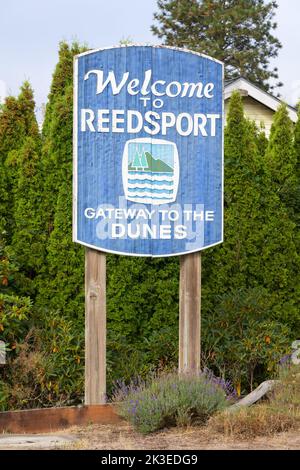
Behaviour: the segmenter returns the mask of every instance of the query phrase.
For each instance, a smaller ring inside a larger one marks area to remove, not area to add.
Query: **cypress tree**
[[[218,296],[241,289],[265,288],[269,296],[270,318],[276,318],[287,325],[291,330],[300,328],[300,318],[297,306],[299,295],[296,279],[299,275],[299,259],[295,245],[295,227],[271,182],[265,167],[265,162],[258,152],[252,126],[244,117],[241,97],[236,92],[231,99],[225,135],[225,213],[224,220],[225,240],[223,244],[204,253],[203,298],[204,316],[209,317],[209,312],[215,308],[218,302]]]
[[[294,144],[294,130],[292,121],[289,117],[286,105],[282,104],[275,113],[268,145],[266,152],[265,159],[269,176],[270,182],[274,190],[288,209],[291,216],[295,215],[295,197],[297,190],[297,180],[296,171],[297,161]]]
[[[25,82],[21,89],[18,99],[19,108],[22,112],[25,128],[22,144],[19,148],[10,152],[7,157],[6,164],[13,176],[11,192],[13,212],[13,220],[10,237],[11,241],[11,247],[15,258],[20,268],[22,290],[28,293],[29,286],[27,280],[33,279],[43,261],[44,248],[40,238],[42,227],[42,215],[39,209],[41,195],[42,177],[39,171],[40,155],[40,137],[37,123],[34,111],[35,105],[32,89],[27,81]]]
[[[43,128],[42,170],[45,176],[44,186],[43,211],[45,218],[45,236],[47,240],[47,252],[45,264],[39,279],[39,293],[37,301],[37,305],[44,308],[62,310],[66,315],[69,313],[77,318],[83,311],[83,272],[84,268],[83,253],[83,248],[72,242],[72,135],[73,59],[74,55],[83,51],[75,42],[71,47],[65,43],[60,43],[59,60],[54,73]]]
[[[72,98],[70,94],[70,88],[73,82],[73,56],[83,51],[76,42],[71,47],[67,43],[61,42],[59,50],[59,59],[54,72],[42,130],[43,145],[42,152],[41,166],[44,177],[44,189],[41,208],[45,217],[45,235],[49,238],[54,226],[54,219],[59,189],[65,180],[67,168],[72,160]],[[65,98],[68,92],[69,101],[67,104]]]
[[[14,227],[11,244],[12,249],[20,267],[23,279],[22,283],[23,287],[28,293],[33,294],[33,286],[31,281],[34,280],[45,260],[45,239],[43,231],[44,225],[44,214],[40,209],[43,186],[43,176],[40,170],[40,159],[41,149],[39,136],[35,139],[32,137],[27,137],[21,149],[15,152],[14,158],[17,166],[16,177],[14,188]]]
[[[298,119],[295,127],[294,134],[294,144],[296,160],[296,183],[295,204],[295,219],[297,223],[298,227],[299,226],[300,220],[300,102],[298,105]]]
[[[6,232],[7,242],[10,242],[12,236],[14,220],[13,211],[13,189],[15,182],[17,168],[15,160],[15,151],[21,148],[26,138],[31,136],[36,137],[38,134],[38,128],[35,117],[34,112],[35,103],[34,103],[32,90],[28,82],[25,82],[21,88],[20,94],[18,98],[12,97],[7,98],[0,112],[0,218],[1,230]]]
[[[260,180],[262,173],[262,163],[255,142],[254,126],[245,119],[240,94],[234,93],[231,98],[225,133],[225,164],[224,173],[225,185],[224,204],[225,208],[224,223],[225,243],[211,251],[209,256],[204,255],[204,263],[206,257],[211,267],[211,276],[206,272],[205,283],[210,292],[226,292],[228,288],[248,287],[251,282],[255,284],[260,262],[260,247],[253,233],[253,226],[257,225],[257,219],[260,207]],[[214,271],[220,267],[219,275]]]
[[[270,79],[278,79],[277,68],[270,68],[270,60],[278,56],[278,51],[281,46],[280,41],[272,34],[278,25],[274,22],[275,11],[278,6],[276,1],[252,0],[158,0],[158,12],[153,16],[157,23],[152,26],[152,31],[155,35],[164,40],[165,44],[178,47],[186,47],[192,50],[207,54],[224,62],[226,79],[231,79],[242,75],[267,90],[271,90],[275,87],[269,84]],[[280,86],[281,82],[275,85]]]
[[[295,127],[294,134],[294,141],[295,151],[297,162],[297,172],[299,175],[300,171],[300,102],[298,105],[298,119]]]

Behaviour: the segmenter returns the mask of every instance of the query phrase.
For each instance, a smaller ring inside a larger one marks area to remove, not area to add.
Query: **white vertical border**
[[[222,209],[221,207],[222,213],[222,223],[221,236],[221,240],[218,244],[223,243],[224,241],[224,146],[225,124],[225,72],[225,67],[223,62],[220,62],[222,67],[222,164],[221,162],[222,168],[222,177],[221,175],[222,183],[222,199],[221,197],[222,203]]]
[[[98,250],[103,252],[129,256],[144,257],[166,257],[179,256],[191,253],[199,252],[220,244],[224,242],[224,137],[225,123],[224,84],[224,63],[207,55],[186,49],[182,48],[168,46],[144,44],[132,44],[130,45],[121,45],[90,50],[75,56],[73,64],[74,69],[73,82],[73,224],[72,237],[74,242],[76,242],[84,246]],[[77,227],[77,214],[78,170],[77,166],[78,138],[78,67],[79,57],[87,55],[105,50],[126,47],[138,47],[136,46],[145,47],[162,48],[176,50],[196,55],[220,64],[222,68],[222,159],[221,163],[222,171],[221,170],[222,203],[221,240],[215,243],[199,249],[177,253],[172,253],[163,255],[141,254],[116,251],[104,249],[78,240]]]
[[[73,242],[78,242],[77,237],[77,200],[78,182],[78,178],[77,174],[78,170],[77,168],[78,158],[78,57],[75,55],[73,65],[73,213],[72,236]]]

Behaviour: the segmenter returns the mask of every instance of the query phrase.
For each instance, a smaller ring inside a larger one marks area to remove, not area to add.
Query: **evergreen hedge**
[[[4,407],[79,403],[83,398],[84,311],[84,248],[72,242],[72,72],[73,56],[83,50],[78,44],[69,45],[61,43],[59,53],[59,60],[54,73],[43,128],[40,134],[35,118],[33,94],[29,84],[23,84],[19,98],[9,97],[0,112],[0,224],[3,249],[2,266],[15,274],[2,277],[2,287],[5,305],[6,322],[9,307],[26,305],[26,317],[18,334],[17,342],[23,349],[21,354],[11,353],[11,377],[6,377],[8,386],[2,394]],[[202,362],[220,375],[233,381],[238,392],[245,391],[272,374],[281,356],[288,352],[291,341],[300,337],[299,290],[299,238],[296,225],[299,220],[299,205],[295,196],[299,191],[299,121],[294,130],[283,105],[276,114],[269,141],[244,115],[241,96],[234,94],[231,101],[225,134],[225,240],[223,244],[203,252],[202,289]],[[110,394],[116,379],[130,380],[137,375],[146,377],[152,369],[172,369],[178,362],[178,301],[179,261],[177,257],[166,259],[137,258],[107,255],[108,365],[108,389]],[[29,359],[33,363],[29,383],[25,364]],[[30,304],[16,299],[16,295],[23,299],[31,297]],[[15,394],[19,385],[23,393]]]

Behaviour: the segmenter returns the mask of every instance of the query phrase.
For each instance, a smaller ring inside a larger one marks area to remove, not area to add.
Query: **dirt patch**
[[[273,437],[261,437],[253,439],[239,440],[225,437],[218,433],[214,433],[209,429],[204,427],[176,428],[144,436],[135,432],[126,422],[116,425],[92,425],[82,428],[76,427],[60,432],[55,435],[14,436],[8,435],[3,437],[3,442],[0,438],[0,450],[8,449],[15,450],[20,449],[25,450],[40,449],[47,450],[51,449],[72,450],[170,450],[277,450],[281,449],[288,450],[300,450],[300,429],[274,435]]]
[[[206,449],[233,450],[251,449],[253,450],[274,449],[272,450],[280,449],[293,450],[300,449],[300,435],[299,430],[292,431],[278,434],[272,437],[262,437],[243,441],[226,438],[218,433],[214,434],[206,428],[177,428],[164,431],[145,436],[136,433],[128,424],[125,423],[113,426],[105,425],[101,425],[78,429],[74,429],[72,433],[76,435],[77,439],[74,443],[68,444],[64,448],[71,449],[88,449],[111,450],[202,450]]]

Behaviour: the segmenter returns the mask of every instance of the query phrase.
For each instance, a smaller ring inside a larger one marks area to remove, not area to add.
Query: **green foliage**
[[[298,105],[298,118],[294,131],[294,145],[296,160],[296,176],[297,180],[296,185],[296,190],[294,196],[295,197],[293,206],[294,208],[295,216],[295,220],[297,224],[298,228],[300,224],[300,102]]]
[[[108,346],[109,372],[110,382],[115,379],[123,378],[127,381],[134,376],[140,375],[144,376],[153,368],[162,367],[172,367],[177,359],[178,329],[178,316],[179,264],[177,258],[169,259],[155,259],[124,257],[109,255],[107,259],[107,282]]]
[[[297,191],[297,176],[296,172],[297,160],[294,143],[294,127],[292,122],[288,115],[288,111],[286,105],[282,104],[278,109],[274,116],[269,142],[265,156],[269,178],[274,190],[277,193],[281,200],[289,210],[296,210],[295,202],[295,195]],[[296,138],[297,136],[297,128],[296,130]]]
[[[59,312],[50,312],[43,317],[37,336],[40,342],[42,351],[45,357],[44,362],[45,372],[44,385],[47,389],[47,400],[42,405],[54,406],[54,404],[67,405],[80,403],[83,399],[84,377],[84,320],[76,321],[67,319],[64,315]]]
[[[82,403],[84,374],[83,368],[84,360],[84,326],[66,319],[59,312],[52,312],[47,315],[41,316],[40,323],[36,322],[36,327],[26,331],[26,335],[20,335],[16,338],[19,342],[13,343],[14,353],[9,352],[7,365],[2,371],[0,378],[0,406],[1,410],[12,409],[70,405]],[[15,326],[10,318],[10,331]],[[20,318],[18,313],[18,323]],[[24,333],[23,329],[20,333]]]
[[[84,251],[82,247],[73,243],[72,238],[72,204],[71,173],[69,179],[64,182],[59,189],[54,222],[54,228],[49,237],[47,249],[47,257],[45,266],[47,270],[43,275],[39,282],[39,292],[37,300],[37,306],[42,309],[46,304],[48,309],[61,310],[65,316],[81,321],[80,320],[84,313]]]
[[[114,399],[117,403],[120,414],[131,423],[139,431],[146,434],[159,430],[166,427],[179,426],[188,426],[205,422],[212,414],[225,408],[227,404],[225,391],[220,385],[205,375],[195,376],[182,376],[180,377],[176,374],[164,374],[156,377],[147,383],[132,384],[128,387],[121,386],[115,393]]]
[[[14,229],[11,243],[14,255],[18,262],[22,276],[22,290],[32,295],[34,293],[32,282],[35,278],[44,262],[45,256],[45,248],[46,238],[43,232],[44,219],[44,215],[40,209],[40,202],[43,180],[40,170],[40,145],[38,137],[35,141],[32,137],[27,137],[21,149],[11,154],[16,163],[16,181],[13,189],[14,199]]]
[[[0,238],[0,339],[4,341],[7,352],[8,364],[4,368],[0,368],[0,410],[4,410],[8,408],[10,403],[12,387],[12,383],[18,383],[19,377],[14,375],[9,366],[10,361],[15,359],[19,354],[28,333],[32,314],[32,300],[28,297],[20,297],[13,292],[17,291],[15,281],[18,275],[18,267],[12,259],[2,240]]]
[[[62,42],[59,53],[59,61],[54,73],[42,134],[39,135],[34,113],[33,90],[25,83],[18,98],[9,97],[0,112],[0,233],[1,237],[0,266],[1,335],[13,349],[8,355],[9,367],[0,372],[0,403],[3,408],[47,406],[82,402],[83,393],[84,307],[84,248],[72,242],[72,74],[73,55],[83,51],[76,43],[70,46]],[[225,134],[225,240],[223,244],[203,252],[202,297],[202,318],[203,354],[205,363],[226,378],[230,377],[243,392],[272,373],[279,356],[287,352],[291,341],[300,336],[299,291],[299,238],[295,230],[299,215],[294,188],[295,175],[299,178],[299,122],[296,127],[293,142],[293,129],[283,105],[276,114],[269,144],[263,132],[245,118],[240,95],[233,94]],[[116,378],[128,383],[137,375],[145,379],[153,370],[173,370],[178,360],[178,305],[179,261],[177,257],[166,259],[135,258],[107,255],[107,309],[108,325],[107,342],[108,390],[110,394]],[[191,15],[198,12],[198,2],[192,2]],[[178,12],[185,2],[179,1]]]
[[[277,26],[273,19],[277,5],[276,1],[250,0],[158,0],[158,12],[154,14],[155,23],[151,28],[153,33],[164,41],[168,46],[185,47],[208,55],[224,62],[226,78],[230,79],[243,76],[267,90],[271,90],[275,87],[269,84],[269,79],[278,79],[277,68],[270,68],[270,61],[278,55],[278,51],[281,45],[278,39],[272,35]],[[280,86],[281,82],[275,85]]]
[[[294,134],[294,141],[295,151],[297,162],[297,172],[299,175],[300,171],[300,102],[298,105],[298,119],[295,127]]]
[[[20,298],[15,296],[0,294],[0,328],[1,336],[4,341],[15,347],[17,341],[24,338],[24,322],[26,326],[26,324],[32,307],[32,303],[30,298]]]
[[[21,88],[18,98],[8,97],[0,111],[0,231],[6,234],[7,239],[10,240],[14,229],[13,195],[11,190],[14,185],[16,177],[17,167],[15,159],[16,154],[15,151],[19,150],[28,136],[38,137],[38,128],[34,113],[35,104],[33,98],[33,92],[28,82],[25,82]]]
[[[210,317],[203,317],[203,346],[206,356],[205,360],[222,376],[230,379],[239,391],[246,391],[249,383],[251,390],[258,385],[266,375],[273,375],[277,370],[278,362],[289,348],[291,343],[290,339],[291,333],[289,326],[279,322],[275,319],[272,311],[270,296],[266,290],[259,288],[239,289],[219,297],[216,308],[210,312]]]
[[[296,335],[300,333],[300,319],[298,306],[299,296],[299,258],[295,243],[296,236],[295,225],[290,219],[286,207],[281,201],[265,169],[265,161],[259,154],[251,127],[243,114],[242,102],[239,94],[234,94],[231,101],[225,134],[225,211],[224,222],[225,240],[222,245],[206,252],[204,256],[203,297],[203,308],[206,315],[217,307],[215,296],[233,292],[241,288],[254,288],[259,286],[266,289],[270,296],[271,308],[277,319],[290,327]]]
[[[32,309],[32,300],[28,297],[20,297],[14,294],[15,288],[15,278],[18,272],[18,266],[12,261],[8,252],[4,245],[3,241],[0,240],[0,337],[7,345],[10,349],[16,349],[18,343],[23,340],[28,330],[28,322]]]
[[[47,236],[47,254],[38,282],[37,307],[42,309],[46,304],[48,308],[63,311],[65,315],[78,319],[83,313],[84,306],[83,287],[83,278],[84,267],[83,248],[72,243],[72,112],[73,59],[74,55],[83,51],[76,42],[71,46],[65,43],[60,43],[59,60],[54,73],[43,127],[42,172],[44,176],[42,197],[40,209],[44,216],[44,229]]]

